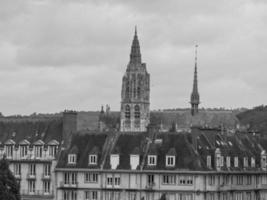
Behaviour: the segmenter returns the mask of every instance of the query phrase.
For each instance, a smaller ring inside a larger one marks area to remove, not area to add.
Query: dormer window
[[[6,145],[5,153],[6,153],[7,158],[12,158],[13,156],[13,145]]]
[[[221,156],[220,164],[222,168],[224,165],[224,156]]]
[[[89,155],[89,165],[96,165],[97,163],[97,155]]]
[[[253,157],[251,157],[251,167],[254,168],[255,168],[255,158]]]
[[[207,167],[210,168],[211,168],[211,156],[209,154],[207,157]]]
[[[20,148],[20,156],[21,158],[25,158],[27,156],[28,150],[28,146],[26,145],[21,145]]]
[[[157,162],[157,156],[155,155],[149,155],[148,158],[148,165],[151,166],[155,166]]]
[[[248,166],[248,159],[249,158],[245,157],[243,159],[243,164],[246,169]]]
[[[166,156],[166,165],[167,167],[171,167],[175,166],[175,156]]]
[[[231,157],[229,156],[226,157],[226,162],[227,168],[230,168],[231,166]]]
[[[76,154],[69,154],[68,157],[68,164],[76,164],[77,159]]]
[[[35,151],[34,149],[35,155],[36,158],[41,158],[42,156],[43,149],[42,146],[39,145],[34,147]]]
[[[238,167],[238,158],[237,155],[234,159],[234,167]]]

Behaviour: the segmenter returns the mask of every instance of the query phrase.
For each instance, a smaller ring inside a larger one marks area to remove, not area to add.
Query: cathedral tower
[[[150,76],[146,69],[146,64],[142,63],[139,43],[136,29],[135,27],[135,32],[131,48],[130,60],[127,66],[126,72],[123,77],[122,81],[121,100],[120,130],[120,131],[125,132],[142,132],[146,131],[150,120],[150,113],[149,109],[150,101]]]
[[[193,116],[198,113],[198,108],[200,101],[200,99],[198,91],[198,87],[197,72],[197,49],[198,45],[196,45],[195,48],[195,64],[194,75],[193,86],[193,90],[191,94],[191,102],[190,100],[191,106],[191,112],[192,116]]]

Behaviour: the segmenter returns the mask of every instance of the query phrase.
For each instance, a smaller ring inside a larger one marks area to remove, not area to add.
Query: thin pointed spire
[[[130,63],[135,63],[133,64],[140,63],[141,65],[141,57],[140,48],[137,32],[137,26],[135,26],[135,31],[133,40],[131,48],[130,59]]]
[[[193,90],[191,95],[191,99],[190,104],[191,102],[191,114],[193,115],[197,113],[198,113],[198,106],[200,102],[199,99],[198,87],[197,70],[197,51],[198,45],[195,45],[195,60],[194,75],[193,86]]]
[[[193,93],[198,93],[198,89],[197,74],[197,51],[198,45],[195,45],[195,61],[194,76],[193,89]]]

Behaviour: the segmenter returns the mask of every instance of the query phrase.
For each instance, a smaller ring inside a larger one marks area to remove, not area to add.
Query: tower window
[[[139,86],[137,89],[137,98],[141,98],[141,90]]]
[[[137,105],[135,105],[135,110],[134,114],[136,115],[134,115],[136,119],[139,119],[140,117],[140,107]]]
[[[125,110],[125,117],[126,119],[130,119],[130,106],[128,105],[126,105]]]

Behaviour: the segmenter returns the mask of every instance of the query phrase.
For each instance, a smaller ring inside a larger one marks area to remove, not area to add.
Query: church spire
[[[193,90],[191,94],[191,99],[190,104],[191,102],[191,114],[194,115],[197,113],[198,113],[198,106],[200,102],[199,99],[198,87],[197,72],[197,51],[198,45],[195,45],[195,62],[194,75],[193,86]]]
[[[135,25],[135,32],[131,48],[130,59],[130,63],[135,64],[141,64],[141,58],[140,47],[138,38],[137,33],[137,28]]]

